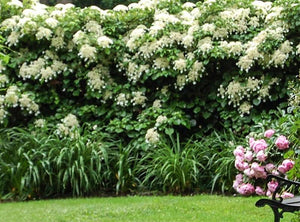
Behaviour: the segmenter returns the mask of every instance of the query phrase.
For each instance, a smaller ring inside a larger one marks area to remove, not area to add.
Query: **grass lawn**
[[[0,221],[7,222],[21,222],[25,221],[32,222],[44,222],[51,221],[55,222],[72,221],[102,221],[100,222],[113,221],[129,222],[138,221],[147,221],[152,222],[157,221],[161,222],[164,221],[169,222],[173,221],[222,222],[273,222],[273,213],[269,207],[259,208],[254,206],[255,202],[260,198],[254,197],[227,197],[211,195],[199,195],[197,196],[187,196],[183,197],[177,196],[152,196],[142,197],[138,196],[126,197],[93,198],[49,200],[22,202],[0,203]],[[282,222],[290,221],[294,214],[286,213]]]

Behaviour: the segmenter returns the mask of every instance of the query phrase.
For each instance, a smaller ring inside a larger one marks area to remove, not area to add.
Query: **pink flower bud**
[[[265,168],[268,173],[270,173],[276,168],[274,164],[270,163],[266,165]]]
[[[266,156],[263,150],[262,150],[258,152],[256,156],[256,157],[260,162],[264,162],[267,158],[267,154]]]
[[[255,192],[256,194],[262,196],[263,194],[264,196],[266,192],[259,186],[256,186]]]
[[[273,129],[268,129],[270,130],[266,130],[264,134],[265,137],[268,138],[272,137],[275,132]]]
[[[254,193],[255,191],[255,189],[253,185],[248,183],[249,184],[243,184],[237,188],[237,192],[243,195],[248,196]]]
[[[244,156],[245,160],[249,162],[252,161],[253,157],[253,153],[251,151],[247,151],[245,155]]]
[[[269,191],[272,193],[275,191],[278,185],[278,182],[276,181],[270,181],[267,185]]]
[[[264,141],[266,140],[260,139],[262,140],[258,140],[254,142],[253,143],[252,149],[253,149],[255,153],[257,153],[262,150],[265,150],[267,147],[268,146],[266,142]]]
[[[285,136],[282,135],[280,136],[276,139],[275,144],[278,148],[280,150],[284,150],[288,148],[289,148],[289,142]]]
[[[236,156],[244,157],[244,151],[245,151],[243,147],[242,146],[238,146],[233,152],[234,156],[235,156],[238,157]]]

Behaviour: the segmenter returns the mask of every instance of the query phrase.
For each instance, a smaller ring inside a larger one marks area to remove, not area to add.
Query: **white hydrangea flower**
[[[91,46],[87,44],[83,44],[85,45],[81,46],[80,51],[78,55],[86,61],[91,60],[95,60],[96,58],[96,50],[97,52],[96,48]]]
[[[35,120],[34,124],[36,128],[44,128],[46,125],[46,120],[44,119],[39,119]]]
[[[20,35],[21,34],[17,31],[12,31],[8,37],[7,39],[7,43],[9,47],[14,46],[16,46],[19,41]]]
[[[18,105],[19,95],[18,97],[19,88],[18,90],[17,86],[10,86],[7,90],[5,97],[5,103],[9,106],[15,107]]]
[[[1,75],[0,73],[0,87],[4,87],[9,81],[8,77],[5,75]]]
[[[121,93],[116,97],[117,105],[119,105],[123,107],[127,106],[129,102],[126,94],[125,93]]]
[[[49,80],[53,79],[56,75],[55,71],[53,70],[51,66],[47,66],[49,67],[43,68],[41,69],[40,73],[41,77],[40,78],[46,82]]]
[[[148,128],[146,135],[145,134],[146,143],[153,144],[153,145],[158,143],[160,138],[159,134],[158,133],[155,128],[150,128],[149,130]]]
[[[45,22],[49,27],[53,29],[57,27],[58,23],[59,23],[58,20],[57,20],[54,18],[50,18],[52,17],[48,18],[45,20]]]
[[[55,48],[56,51],[60,49],[64,48],[65,45],[64,38],[60,36],[58,36],[53,38],[52,38],[51,42],[51,46]]]
[[[4,27],[6,31],[7,30],[12,30],[17,26],[17,22],[19,19],[19,17],[17,16],[13,16],[13,17],[6,19],[1,23],[1,27]]]
[[[7,5],[18,8],[23,8],[23,3],[18,0],[10,0],[7,4]]]
[[[103,35],[103,32],[100,24],[96,21],[92,20],[93,21],[88,21],[90,22],[86,23],[85,28],[88,32],[94,33],[98,35],[99,36]]]
[[[163,123],[167,122],[167,119],[169,118],[165,117],[167,116],[161,115],[157,117],[155,125],[157,127],[163,124]]]
[[[186,70],[187,66],[187,61],[184,59],[180,58],[178,59],[173,62],[174,64],[174,68],[175,70],[179,70],[181,74],[182,73]]]
[[[249,70],[253,65],[254,61],[247,56],[242,56],[244,57],[240,57],[238,62],[237,64],[240,68],[241,70],[245,70],[247,73]]]
[[[187,9],[195,8],[196,6],[194,3],[190,2],[185,2],[182,6],[182,8]]]
[[[118,5],[114,7],[113,10],[114,11],[120,12],[121,11],[128,11],[128,7],[124,5]]]
[[[133,97],[131,101],[133,105],[142,105],[143,108],[146,104],[145,102],[147,99],[147,97],[145,96],[143,92],[137,91],[138,92],[133,92]]]
[[[253,106],[248,102],[246,102],[242,103],[239,107],[239,110],[241,114],[242,117],[244,114],[250,114],[250,111]]]
[[[103,48],[110,48],[110,45],[113,44],[113,40],[106,36],[102,36],[98,38],[97,41],[98,45]]]
[[[204,32],[213,33],[215,31],[216,27],[214,24],[206,23],[205,24],[201,26],[201,30]]]
[[[50,37],[51,39],[53,33],[52,32],[50,29],[44,27],[40,27],[38,30],[38,33],[37,31],[36,36],[37,40],[40,40],[46,38],[44,39],[50,40]]]
[[[152,107],[155,108],[161,108],[162,107],[161,102],[161,100],[158,100],[158,99],[154,101]]]
[[[72,114],[68,114],[62,121],[65,126],[71,129],[73,129],[77,127],[79,127],[79,123],[76,116]]]
[[[155,69],[159,69],[164,70],[168,68],[169,68],[170,64],[169,66],[169,62],[167,58],[157,58],[154,60],[154,64],[153,64]]]
[[[178,75],[176,80],[175,87],[175,88],[179,88],[177,89],[182,90],[186,84],[187,83],[187,79],[185,75]]]
[[[204,37],[206,38],[202,39],[198,42],[198,47],[197,45],[198,50],[204,53],[206,53],[213,48],[212,41],[210,37]]]
[[[82,31],[81,30],[77,31],[73,36],[73,39],[72,40],[75,44],[79,44],[81,42],[85,39],[85,33]]]

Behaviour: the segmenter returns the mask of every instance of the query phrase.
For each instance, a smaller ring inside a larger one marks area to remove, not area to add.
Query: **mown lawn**
[[[113,221],[129,222],[138,221],[147,221],[152,222],[157,221],[161,222],[164,221],[169,222],[173,221],[222,222],[273,222],[273,213],[269,207],[257,208],[254,205],[258,197],[229,197],[210,195],[199,195],[197,196],[152,196],[142,197],[138,196],[124,197],[93,198],[49,200],[22,202],[0,203],[0,221],[11,222],[15,221],[20,222],[26,221],[31,222],[53,221],[57,222],[70,221],[102,221],[100,222]],[[290,221],[294,214],[286,214],[282,222]]]

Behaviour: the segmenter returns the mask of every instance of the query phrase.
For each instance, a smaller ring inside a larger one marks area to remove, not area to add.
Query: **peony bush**
[[[256,138],[250,136],[248,145],[245,149],[243,146],[237,146],[233,153],[235,157],[235,167],[240,173],[236,175],[236,177],[233,183],[233,187],[239,194],[247,196],[254,194],[271,196],[278,184],[276,181],[269,181],[265,188],[264,185],[267,174],[279,175],[284,177],[288,171],[290,171],[294,166],[295,162],[290,159],[284,159],[283,152],[286,152],[290,148],[290,143],[286,137],[282,135],[278,135],[272,128],[264,132],[264,137],[262,140],[259,134]],[[284,198],[291,196],[292,194],[285,192],[280,196]]]

